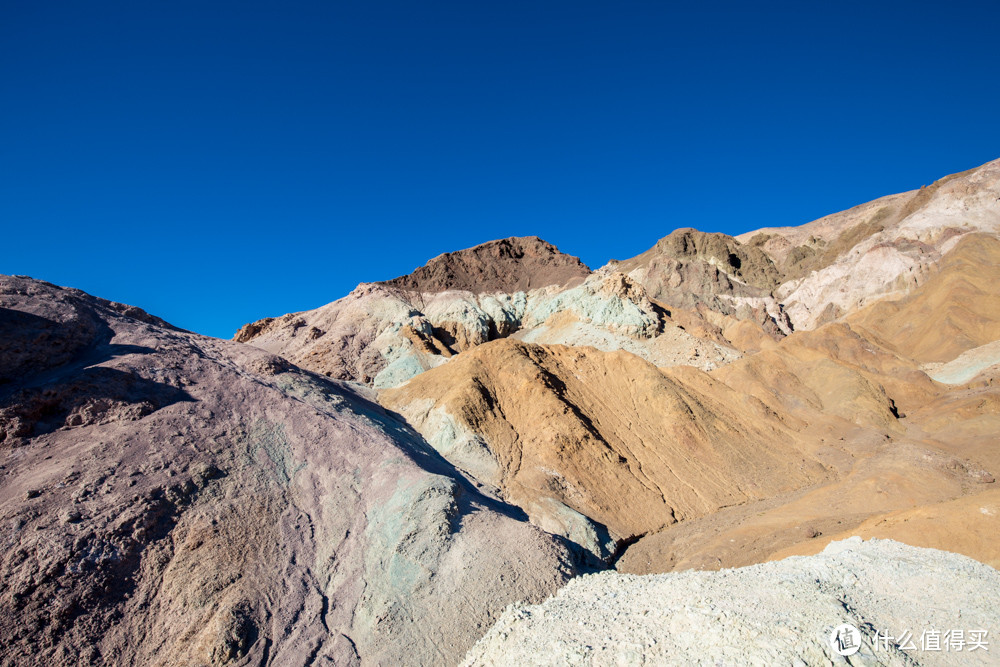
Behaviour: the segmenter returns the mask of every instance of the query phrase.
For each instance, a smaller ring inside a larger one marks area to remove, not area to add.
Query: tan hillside
[[[882,299],[903,297],[929,277],[942,257],[949,253],[960,236],[978,232],[996,236],[1000,231],[1000,159],[974,169],[945,177],[928,186],[909,192],[882,198],[798,227],[768,228],[740,235],[737,239],[768,254],[783,274],[782,284],[773,291],[796,330],[808,329],[850,314]]]
[[[834,417],[866,427],[892,431],[900,429],[898,417],[925,404],[941,391],[920,369],[919,365],[864,337],[846,324],[828,324],[814,331],[796,332],[776,345],[714,372],[713,377],[735,389],[756,396],[779,414],[798,417],[807,421]]]
[[[797,446],[792,431],[757,399],[741,395],[693,368],[678,368],[666,373],[628,353],[603,353],[592,348],[528,345],[508,339],[485,344],[380,395],[380,402],[404,416],[452,463],[499,489],[505,499],[525,509],[536,523],[551,530],[563,522],[563,505],[607,527],[615,537],[629,538],[732,505],[793,490],[826,478],[826,470]]]
[[[968,556],[995,568],[1000,568],[1000,489],[993,489],[984,492],[934,504],[877,515],[850,529],[830,536],[829,540],[812,540],[776,552],[769,557],[776,560],[793,555],[809,555],[820,552],[828,542],[857,535],[865,539],[875,538],[891,539],[918,547],[942,548]]]
[[[935,383],[919,370],[919,365],[842,324],[831,324],[813,331],[795,333],[770,349],[713,372],[711,376],[733,388],[757,396],[775,412],[801,426],[803,435],[819,445],[818,458],[837,471],[830,480],[801,491],[725,509],[649,536],[630,546],[617,565],[622,572],[645,573],[678,569],[734,567],[795,554],[816,553],[831,540],[858,534],[868,537],[888,537],[916,545],[957,551],[988,563],[1000,561],[1000,544],[977,533],[996,523],[989,500],[1000,463],[995,433],[1000,432],[1000,387],[988,373],[967,385],[953,388]]]
[[[971,234],[963,237],[943,259],[926,282],[901,299],[877,303],[849,317],[853,325],[868,331],[889,347],[921,362],[948,362],[967,350],[1000,339],[1000,239],[987,234]]]

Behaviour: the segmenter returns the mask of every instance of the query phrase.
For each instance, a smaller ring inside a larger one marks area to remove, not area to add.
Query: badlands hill
[[[511,663],[580,660],[814,662],[833,658],[823,640],[834,621],[863,621],[863,631],[967,620],[1000,632],[988,603],[1000,592],[993,567],[1000,567],[1000,448],[1000,161],[797,227],[760,230],[736,237],[676,229],[640,255],[593,270],[535,237],[506,239],[439,256],[408,276],[366,285],[319,309],[247,323],[230,342],[182,331],[138,309],[23,277],[0,277],[0,516],[5,527],[0,566],[0,664],[259,665]],[[900,647],[881,656],[863,655],[870,664],[920,664],[932,659]],[[618,570],[572,582],[562,595],[537,607],[573,578],[598,569]],[[771,652],[758,648],[764,621],[775,637]],[[881,541],[833,546],[854,535]]]
[[[362,285],[351,295],[320,309],[246,327],[238,337],[324,373],[329,355],[355,354],[384,370],[359,379],[380,390],[379,402],[401,416],[453,465],[525,511],[533,523],[570,540],[624,571],[657,572],[679,568],[746,565],[786,552],[817,550],[832,536],[881,522],[902,527],[894,512],[957,513],[953,520],[992,525],[991,514],[976,507],[993,507],[993,475],[1000,467],[993,441],[997,400],[989,377],[974,388],[943,382],[968,367],[987,368],[998,360],[992,343],[1000,338],[1000,305],[995,287],[1000,276],[1000,166],[1000,160],[908,193],[890,196],[797,228],[766,229],[734,237],[681,228],[636,257],[608,265],[575,282],[521,290],[487,292],[470,282],[434,283],[435,290],[389,293],[387,285]],[[468,263],[490,254],[482,247],[434,259],[436,274],[479,275]],[[1000,561],[996,540],[987,537],[964,544],[963,552],[992,563]],[[954,543],[948,529],[922,531],[922,545],[948,549]],[[532,258],[506,267],[531,284],[538,260]],[[393,284],[417,285],[426,268]],[[326,335],[298,334],[319,320]]]
[[[120,665],[329,664],[445,664],[457,662],[509,602],[542,600],[578,571],[578,559],[564,541],[527,524],[518,510],[479,492],[409,428],[374,403],[372,393],[309,373],[256,348],[182,332],[138,310],[26,278],[0,277],[0,518],[4,527],[0,571],[0,664],[14,665],[116,664]]]

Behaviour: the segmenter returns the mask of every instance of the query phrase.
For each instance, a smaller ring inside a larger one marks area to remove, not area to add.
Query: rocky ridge
[[[796,330],[808,330],[851,314],[882,299],[901,297],[924,282],[962,237],[977,232],[995,237],[1000,230],[1000,159],[916,191],[895,195],[796,228],[768,228],[736,237],[678,229],[635,258],[611,263],[592,274],[579,260],[534,237],[504,239],[437,257],[411,274],[381,283],[362,284],[347,297],[315,310],[262,320],[244,326],[235,336],[330,377],[358,381],[382,389],[398,385],[476,345],[512,335],[530,342],[593,346],[604,351],[626,350],[660,366],[686,364],[709,370],[756,351]]]
[[[246,342],[284,357],[305,368],[336,378],[358,381],[379,389],[396,386],[423,372],[446,363],[454,355],[490,341],[513,336],[534,342],[555,342],[590,345],[605,350],[625,349],[662,366],[683,362],[710,369],[741,355],[720,336],[706,338],[693,335],[662,307],[647,297],[644,287],[620,273],[603,270],[581,279],[577,275],[566,284],[555,284],[512,293],[479,291],[485,287],[472,285],[473,290],[449,289],[437,292],[414,292],[399,286],[408,282],[401,279],[387,283],[362,284],[346,297],[315,310],[266,319],[244,326],[236,336],[237,342]],[[433,261],[436,273],[451,258],[444,256]],[[543,279],[529,273],[521,282],[539,282]],[[520,270],[511,269],[512,277]]]
[[[947,389],[926,374],[962,353],[977,354],[976,373],[990,367],[1000,307],[991,291],[998,256],[995,229],[999,160],[912,193],[898,194],[798,228],[770,229],[737,238],[680,229],[634,259],[611,263],[574,284],[553,284],[522,292],[481,292],[471,283],[437,283],[438,292],[393,291],[386,285],[362,286],[349,297],[280,325],[334,331],[330,338],[289,337],[282,327],[251,342],[333,375],[350,356],[370,361],[377,373],[355,378],[379,388],[381,402],[407,419],[447,460],[519,507],[537,524],[630,571],[653,572],[687,566],[716,567],[754,563],[782,550],[812,550],[814,536],[839,533],[889,515],[984,492],[973,480],[988,479],[1000,465],[989,447],[991,389]],[[825,273],[838,276],[860,258],[878,264],[877,276],[859,270],[833,291],[811,291],[818,303],[780,300]],[[458,270],[447,272],[450,255],[434,260],[436,275],[467,275],[476,252],[462,251]],[[931,406],[959,409],[961,428],[945,429]],[[836,301],[856,284],[869,296],[850,302]],[[744,444],[740,455],[718,458],[729,442]],[[713,480],[690,461],[711,461]]]

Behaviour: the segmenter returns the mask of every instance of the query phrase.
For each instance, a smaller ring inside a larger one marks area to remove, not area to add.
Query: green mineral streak
[[[247,434],[248,451],[252,459],[262,466],[274,482],[282,486],[288,486],[292,478],[297,472],[305,467],[305,462],[295,465],[282,424],[276,424],[260,418],[252,425]]]
[[[369,510],[367,536],[371,543],[366,562],[366,581],[379,581],[378,587],[371,587],[366,593],[366,602],[358,612],[359,621],[370,626],[391,615],[405,612],[402,602],[417,596],[419,591],[430,584],[433,570],[447,550],[457,512],[454,483],[446,478],[437,476],[423,476],[416,479],[403,477],[397,480],[396,490],[388,501]]]

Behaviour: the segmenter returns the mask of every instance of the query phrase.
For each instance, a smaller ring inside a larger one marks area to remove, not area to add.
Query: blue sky
[[[0,226],[0,273],[26,274],[140,306],[185,328],[227,338],[245,321],[323,305],[365,282],[405,274],[439,253],[510,235],[539,235],[594,266],[640,253],[678,226],[737,233],[763,226],[797,224],[1000,158],[1000,50],[996,49],[997,2],[680,3],[615,1],[365,2],[7,2],[0,12]]]

